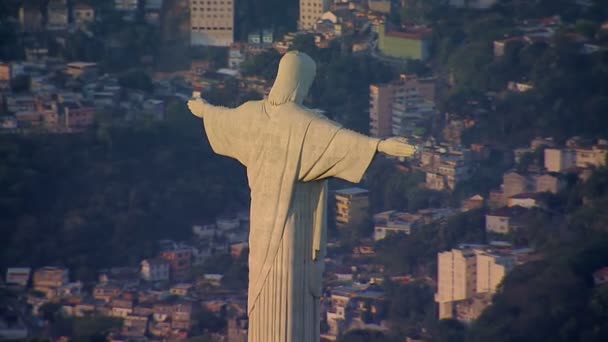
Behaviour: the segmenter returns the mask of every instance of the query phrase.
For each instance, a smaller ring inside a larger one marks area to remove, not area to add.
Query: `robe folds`
[[[336,177],[355,183],[359,182],[376,152],[379,140],[350,131],[294,102],[287,102],[274,107],[266,100],[248,102],[235,109],[207,106],[204,117],[205,131],[212,148],[216,153],[236,159],[246,167],[251,196],[249,247],[249,288],[248,292],[249,342],[319,341],[319,300],[325,253],[327,178]]]

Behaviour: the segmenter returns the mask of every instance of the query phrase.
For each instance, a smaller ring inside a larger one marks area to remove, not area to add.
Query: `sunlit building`
[[[190,10],[191,26],[190,35],[191,45],[218,46],[230,46],[234,40],[234,0],[190,0]]]
[[[564,148],[560,149],[552,148],[545,149],[544,156],[545,168],[550,172],[565,172],[577,168],[601,167],[606,165],[606,160],[608,156],[608,145],[604,145],[598,144],[591,147],[585,148],[581,147],[569,148]]]
[[[438,253],[438,284],[435,299],[439,306],[439,319],[450,319],[454,318],[464,321],[471,321],[476,319],[491,302],[491,297],[497,290],[506,275],[516,265],[516,257],[513,251],[485,245],[464,245],[449,251]]]
[[[316,23],[322,16],[324,12],[328,11],[332,2],[331,0],[300,0],[300,12],[298,26],[299,30],[309,30],[313,29]]]
[[[336,209],[335,221],[338,226],[350,226],[362,223],[369,216],[369,191],[361,188],[352,187],[352,188],[343,189],[335,191]]]
[[[391,136],[392,130],[392,104],[394,96],[395,86],[391,83],[386,84],[374,84],[370,85],[370,105],[369,109],[370,121],[370,135],[374,137],[386,137]]]
[[[393,135],[406,136],[418,133],[424,128],[426,122],[432,119],[436,113],[435,102],[435,94],[436,80],[432,78],[419,78],[415,76],[402,74],[397,80],[384,84],[370,86],[369,112],[370,118],[370,134],[375,137],[385,137]]]

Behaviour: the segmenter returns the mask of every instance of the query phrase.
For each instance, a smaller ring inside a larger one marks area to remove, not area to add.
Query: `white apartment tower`
[[[190,0],[191,34],[191,45],[224,46],[229,46],[233,43],[234,37],[234,4],[235,0]]]
[[[474,250],[466,248],[467,249],[455,249],[438,254],[438,288],[435,300],[439,305],[439,319],[452,318],[453,302],[467,299],[472,297],[476,291],[476,256]]]
[[[486,246],[480,245],[466,245],[459,248],[444,252],[438,254],[438,287],[435,299],[439,307],[439,319],[446,319],[455,318],[455,309],[459,302],[470,300],[479,295],[491,295],[495,293],[505,276],[515,265],[515,258],[513,254],[493,251]]]
[[[321,18],[322,14],[328,11],[333,1],[329,0],[300,0],[300,12],[298,26],[298,30],[309,30],[313,29],[317,21]]]
[[[509,271],[515,266],[515,261],[513,256],[507,255],[501,255],[490,253],[478,253],[477,258],[477,278],[476,291],[479,293],[495,293],[506,274]]]

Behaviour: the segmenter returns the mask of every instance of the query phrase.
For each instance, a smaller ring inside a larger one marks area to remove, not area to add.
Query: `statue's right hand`
[[[188,101],[187,103],[188,107],[192,114],[200,118],[204,118],[204,112],[207,105],[206,101],[203,100],[199,98],[197,99],[193,99]]]
[[[392,137],[381,141],[378,145],[378,151],[395,157],[411,157],[417,152],[417,148],[409,143],[406,138],[400,137]]]

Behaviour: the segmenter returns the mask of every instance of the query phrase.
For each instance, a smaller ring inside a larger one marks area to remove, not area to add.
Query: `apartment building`
[[[545,149],[544,153],[545,167],[549,172],[566,172],[575,168],[584,168],[605,166],[608,156],[608,144],[604,140],[599,143],[590,147],[569,147],[560,149],[552,148]]]
[[[476,290],[476,257],[474,249],[464,248],[443,252],[438,254],[438,290],[435,297],[436,302],[439,304],[439,319],[453,318],[453,302],[463,300],[472,297]]]
[[[34,287],[53,287],[57,288],[67,284],[69,281],[69,271],[67,268],[57,267],[52,267],[48,266],[37,270],[34,273],[33,279]]]
[[[497,253],[487,252],[481,252],[477,254],[476,267],[477,270],[476,293],[487,293],[494,294],[508,271],[510,271],[515,265],[515,258],[511,255],[502,255]]]
[[[384,137],[392,135],[411,135],[417,133],[424,127],[423,123],[431,119],[436,114],[435,103],[435,87],[436,83],[434,78],[420,78],[410,75],[402,74],[398,79],[387,84],[375,85],[370,85],[370,132],[373,137]]]
[[[439,306],[439,319],[448,319],[455,318],[467,321],[474,320],[491,302],[490,297],[497,289],[507,273],[515,266],[516,257],[510,250],[493,246],[481,245],[463,245],[458,248],[438,254],[438,288],[435,299]],[[483,303],[482,307],[478,306]]]
[[[394,96],[392,110],[392,135],[410,135],[423,132],[419,131],[424,125],[424,123],[432,119],[436,113],[435,106],[435,85],[436,83],[434,78],[419,78],[415,76],[407,75],[401,75],[396,84],[396,89]]]
[[[170,268],[170,264],[165,260],[158,258],[154,259],[146,259],[141,262],[141,268],[140,273],[143,280],[150,281],[158,281],[169,280]]]
[[[59,267],[48,267],[48,266],[35,270],[33,277],[33,286],[35,290],[43,292],[50,298],[54,297],[59,289],[69,283],[69,271],[67,268]]]
[[[404,234],[409,235],[413,229],[415,229],[421,225],[421,216],[419,215],[395,211],[391,210],[386,212],[380,213],[374,215],[374,240],[376,241],[381,240],[393,234]]]
[[[370,104],[369,108],[370,124],[370,136],[381,138],[391,136],[392,130],[392,104],[396,86],[390,83],[386,84],[370,85]]]
[[[161,253],[161,258],[169,263],[170,276],[172,280],[183,280],[189,278],[191,270],[192,262],[192,250],[187,248],[176,248],[171,250],[166,250]]]
[[[326,11],[328,11],[333,1],[329,0],[300,0],[300,12],[298,25],[298,29],[303,31],[310,30],[314,29],[316,23]]]
[[[191,45],[218,46],[230,46],[234,41],[234,0],[190,0],[191,34]]]
[[[348,188],[335,191],[335,199],[336,203],[335,210],[335,220],[337,226],[350,226],[362,223],[369,216],[369,191],[361,188],[354,187],[352,188]]]

